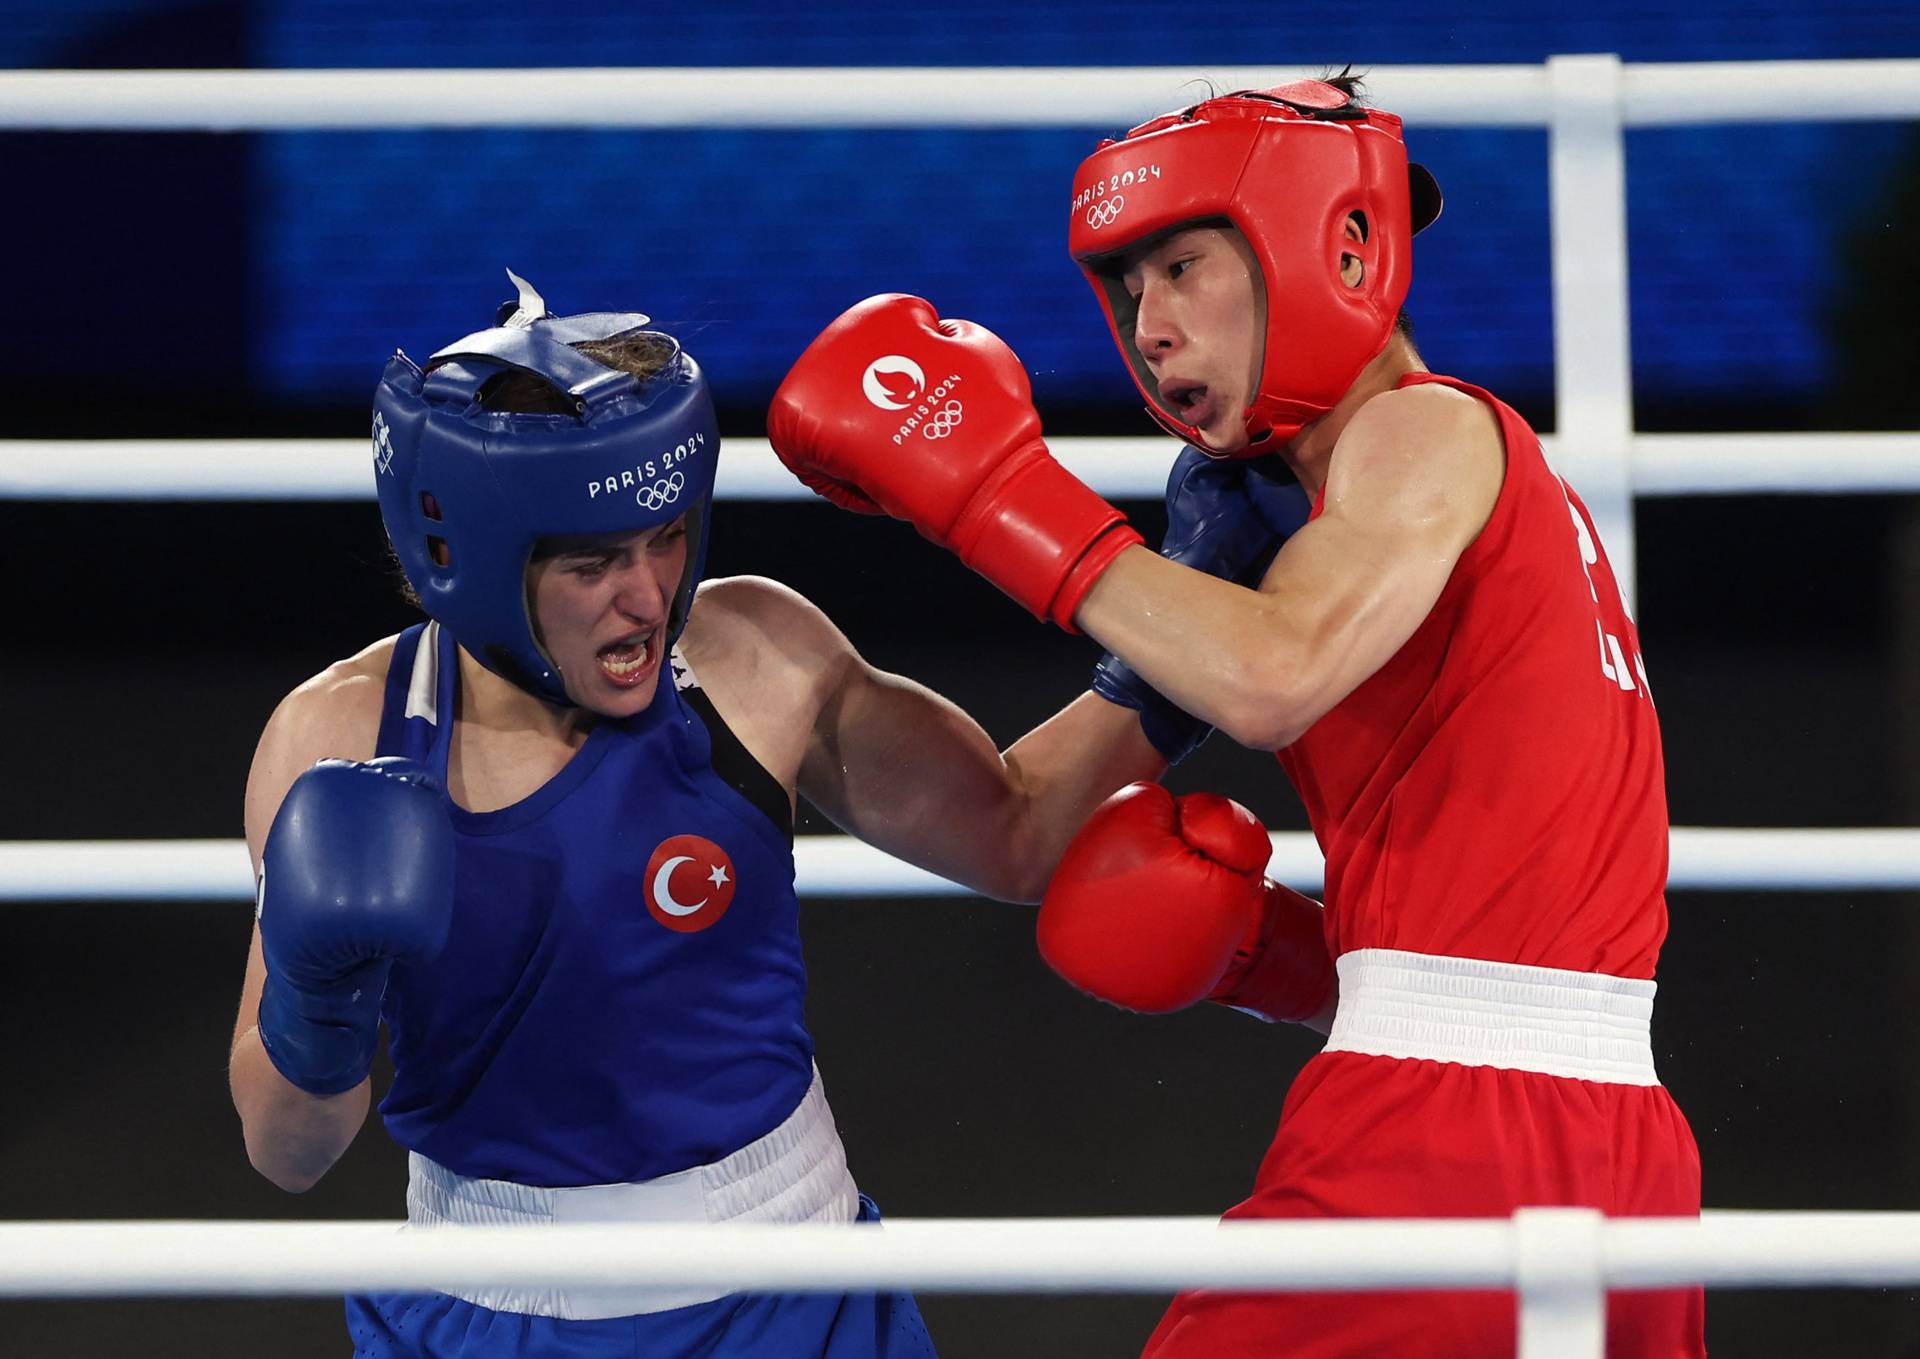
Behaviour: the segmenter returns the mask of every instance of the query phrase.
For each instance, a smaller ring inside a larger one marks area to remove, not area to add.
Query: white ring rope
[[[1203,77],[1221,88],[1263,87],[1318,71],[1274,66],[1105,67],[400,69],[91,71],[0,71],[0,129],[230,131],[485,127],[686,128],[1123,126],[1195,98]],[[1636,63],[1623,65],[1622,116],[1629,127],[1739,122],[1847,121],[1920,117],[1920,59],[1798,62]],[[1384,100],[1410,122],[1432,127],[1542,127],[1551,120],[1552,96],[1545,68],[1533,64],[1373,67],[1368,78]]]
[[[1125,1293],[1211,1287],[1281,1291],[1496,1288],[1518,1292],[1518,1359],[1602,1359],[1607,1290],[1691,1286],[1882,1287],[1920,1284],[1920,1213],[1705,1212],[1700,1219],[1607,1219],[1591,1208],[1522,1208],[1511,1219],[1333,1220],[1224,1223],[1205,1218],[893,1220],[880,1228],[819,1224],[766,1224],[409,1228],[390,1222],[31,1222],[0,1225],[0,1297],[201,1296],[313,1296],[355,1291],[467,1290],[490,1287],[716,1287],[739,1291],[912,1290],[951,1293]]]
[[[1673,827],[1669,890],[1920,890],[1920,830],[1897,828],[1831,829],[1741,829]],[[235,839],[0,841],[0,901],[240,901],[253,899],[251,868],[243,841]],[[844,835],[802,835],[795,840],[796,887],[802,897],[961,896],[971,891]],[[1268,876],[1306,891],[1321,886],[1324,862],[1310,833],[1276,832]]]
[[[1522,1209],[1513,1219],[1402,1219],[1230,1222],[1198,1217],[1054,1219],[891,1219],[878,1229],[828,1224],[668,1224],[410,1229],[393,1222],[96,1221],[0,1223],[0,1297],[142,1295],[322,1295],[348,1291],[491,1286],[721,1286],[744,1291],[914,1288],[942,1292],[1149,1292],[1204,1286],[1300,1291],[1515,1287],[1519,1239],[1531,1222],[1584,1220],[1598,1227],[1602,1248],[1592,1283],[1598,1287],[1887,1286],[1920,1283],[1920,1213],[1707,1211],[1701,1218],[1604,1219],[1596,1210]]]
[[[374,494],[367,441],[360,439],[236,439],[0,440],[0,500],[149,501],[370,501]],[[1631,441],[1633,492],[1640,497],[1775,493],[1821,494],[1920,493],[1920,433],[1740,434],[1638,434]],[[1173,444],[1161,437],[1062,437],[1048,443],[1063,464],[1107,497],[1157,500],[1162,497]],[[715,495],[722,500],[811,501],[816,497],[777,461],[765,439],[726,439]],[[1552,460],[1558,442],[1549,434],[1541,442]]]

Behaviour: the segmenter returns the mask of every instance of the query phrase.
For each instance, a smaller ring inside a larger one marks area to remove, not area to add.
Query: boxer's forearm
[[[1439,596],[1465,539],[1435,543],[1432,529],[1389,533],[1329,514],[1300,531],[1282,548],[1257,590],[1230,584],[1140,550],[1124,553],[1090,593],[1076,615],[1078,624],[1178,706],[1253,749],[1276,750],[1289,745],[1389,660],[1415,632]]]
[[[1016,900],[1038,901],[1066,849],[1093,811],[1114,791],[1138,780],[1156,780],[1165,772],[1166,761],[1144,736],[1136,712],[1088,692],[1010,747],[1003,757],[1020,791],[1021,833],[1014,839],[1026,886]]]
[[[1075,618],[1079,625],[1180,708],[1219,729],[1243,745],[1276,750],[1297,735],[1293,699],[1288,682],[1307,661],[1306,648],[1289,648],[1282,601],[1162,559],[1144,550],[1124,553],[1090,592]]]
[[[343,1154],[364,1122],[370,1105],[370,1082],[366,1081],[340,1095],[314,1096],[289,1083],[273,1066],[260,1041],[257,1028],[250,1028],[237,1040],[231,1056],[229,1076],[233,1102],[242,1122],[243,1136],[251,1165],[278,1187],[293,1193],[303,1192],[319,1180]]]
[[[230,1056],[229,1077],[231,1097],[240,1118],[249,1160],[265,1177],[287,1192],[303,1192],[319,1180],[349,1145],[364,1122],[370,1103],[370,1083],[364,1080],[352,1089],[331,1096],[315,1096],[294,1085],[274,1066],[260,1038],[257,1021],[266,974],[259,929],[254,928]]]
[[[861,667],[857,678],[842,686],[825,721],[831,737],[817,744],[802,772],[801,791],[840,827],[893,855],[997,899],[1036,902],[1073,833],[1105,796],[1131,780],[1156,778],[1165,764],[1140,732],[1136,714],[1087,693],[1001,755],[986,732],[954,704],[911,681]]]

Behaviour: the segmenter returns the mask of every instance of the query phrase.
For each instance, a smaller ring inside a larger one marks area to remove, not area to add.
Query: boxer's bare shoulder
[[[397,638],[389,636],[326,668],[289,692],[269,717],[255,752],[248,779],[246,817],[249,840],[258,847],[288,787],[299,774],[324,757],[369,761],[375,754],[387,672]]]
[[[703,583],[680,643],[682,654],[721,717],[762,764],[791,791],[822,709],[845,682],[859,658],[851,643],[819,608],[791,588],[765,577],[737,576]]]
[[[288,693],[268,722],[268,734],[299,743],[315,740],[365,744],[367,753],[327,751],[343,758],[369,759],[381,713],[387,673],[398,637],[389,636],[342,660],[336,661]]]
[[[1437,479],[1474,470],[1496,470],[1503,466],[1503,442],[1498,418],[1484,401],[1441,383],[1424,383],[1377,394],[1357,410],[1336,445],[1335,466],[1345,463],[1349,472],[1363,461],[1374,466],[1400,461],[1421,466]]]
[[[1355,511],[1396,529],[1411,526],[1439,534],[1458,553],[1486,524],[1504,481],[1505,449],[1498,419],[1486,402],[1436,382],[1385,392],[1365,402],[1342,432],[1329,467],[1326,498],[1328,512]]]
[[[703,583],[681,644],[688,660],[704,684],[751,689],[758,700],[769,701],[775,696],[766,690],[796,694],[817,691],[854,656],[852,645],[821,609],[790,587],[765,577],[736,576]]]

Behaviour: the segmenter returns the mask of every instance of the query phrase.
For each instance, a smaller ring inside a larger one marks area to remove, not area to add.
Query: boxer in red
[[[1439,215],[1438,186],[1406,157],[1398,118],[1361,105],[1347,79],[1221,96],[1140,126],[1087,159],[1074,182],[1071,242],[1154,418],[1217,459],[1279,458],[1314,500],[1313,516],[1250,587],[1148,553],[1121,517],[1048,455],[1019,362],[995,337],[911,297],[870,298],[840,318],[804,353],[775,398],[769,433],[790,468],[836,502],[908,520],[1039,616],[1095,637],[1170,705],[1278,758],[1303,800],[1327,860],[1325,908],[1262,880],[1268,842],[1253,817],[1221,799],[1136,786],[1097,811],[1062,860],[1040,912],[1041,951],[1070,982],[1113,1002],[1155,1012],[1209,999],[1331,1030],[1327,1046],[1297,1078],[1251,1194],[1228,1217],[1497,1216],[1526,1205],[1586,1205],[1617,1215],[1695,1215],[1700,1165],[1689,1128],[1655,1075],[1647,1032],[1665,916],[1667,824],[1660,732],[1635,629],[1586,510],[1516,412],[1480,388],[1427,371],[1399,317],[1409,280],[1411,235]],[[1146,1348],[1151,1359],[1251,1356],[1495,1357],[1515,1352],[1516,1301],[1509,1292],[1251,1296],[1200,1291],[1178,1297]],[[1700,1290],[1613,1294],[1606,1352],[1617,1359],[1679,1359],[1704,1353]],[[911,389],[872,385],[876,374],[913,377]]]

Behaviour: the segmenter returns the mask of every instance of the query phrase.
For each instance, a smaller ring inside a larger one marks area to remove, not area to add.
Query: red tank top
[[[1537,436],[1515,412],[1482,389],[1438,375],[1414,374],[1401,387],[1436,381],[1486,402],[1498,416],[1506,448],[1505,478],[1488,523],[1460,558],[1427,619],[1387,663],[1278,756],[1307,808],[1326,861],[1326,925],[1333,954],[1371,946],[1650,979],[1665,932],[1668,825],[1661,740],[1634,627],[1585,507],[1545,462]]]

